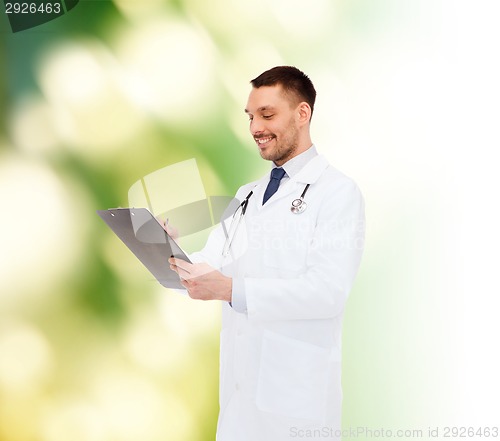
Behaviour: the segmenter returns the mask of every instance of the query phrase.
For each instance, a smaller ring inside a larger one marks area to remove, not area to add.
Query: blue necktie
[[[271,178],[264,194],[263,201],[263,206],[271,196],[278,190],[280,183],[281,179],[285,176],[285,170],[282,168],[274,168],[271,172]]]

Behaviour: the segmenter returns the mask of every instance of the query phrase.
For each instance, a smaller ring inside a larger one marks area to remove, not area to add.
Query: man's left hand
[[[181,259],[173,258],[169,258],[170,268],[179,274],[181,279],[181,283],[187,290],[191,298],[203,300],[221,300],[230,302],[232,293],[232,279],[223,275],[222,273],[216,270],[209,265],[205,263],[192,264]]]

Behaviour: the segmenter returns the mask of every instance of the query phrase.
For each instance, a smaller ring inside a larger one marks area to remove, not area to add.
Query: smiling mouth
[[[274,139],[274,136],[267,136],[269,137],[264,137],[254,138],[259,147],[263,147],[268,144],[268,143]]]

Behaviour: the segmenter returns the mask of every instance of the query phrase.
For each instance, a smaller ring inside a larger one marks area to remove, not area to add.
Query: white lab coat
[[[221,227],[212,232],[204,249],[194,257],[196,261],[206,261],[230,277],[243,278],[248,310],[248,314],[238,313],[228,303],[223,303],[222,326],[220,340],[220,410],[217,434],[217,441],[278,441],[305,438],[337,439],[340,423],[341,401],[341,329],[344,306],[360,262],[364,237],[364,205],[361,193],[353,181],[329,165],[323,156],[315,156],[298,174],[282,184],[275,195],[262,207],[262,199],[269,180],[269,174],[258,181],[242,186],[235,196],[241,201],[253,189],[244,220],[240,225],[232,247],[232,256],[223,259],[221,251],[226,237]],[[290,211],[291,202],[299,197],[307,183],[311,184],[305,197],[307,208],[303,213],[295,214]]]

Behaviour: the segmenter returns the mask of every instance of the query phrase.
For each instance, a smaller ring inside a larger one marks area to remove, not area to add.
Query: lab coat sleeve
[[[246,297],[244,280],[243,278],[233,277],[232,282],[232,296],[231,305],[235,311],[242,313],[247,313],[247,308]]]
[[[291,278],[254,278],[244,277],[248,316],[249,320],[283,320],[306,319],[324,319],[334,317],[343,312],[346,300],[359,266],[364,244],[364,200],[358,188],[351,180],[346,180],[342,185],[331,191],[325,191],[311,239],[308,244],[306,260],[304,268]]]
[[[190,259],[193,263],[200,263],[204,262],[216,269],[220,268],[222,260],[222,247],[225,241],[224,234],[222,229],[219,224],[211,233],[208,238],[205,247],[201,251],[195,252],[189,255]]]
[[[220,267],[222,258],[222,253],[221,253],[223,241],[225,240],[223,230],[219,224],[209,235],[206,245],[202,250],[191,253],[188,256],[190,261],[195,264],[200,263],[206,263],[217,270]],[[188,295],[187,290],[173,289],[171,290],[184,295]]]

